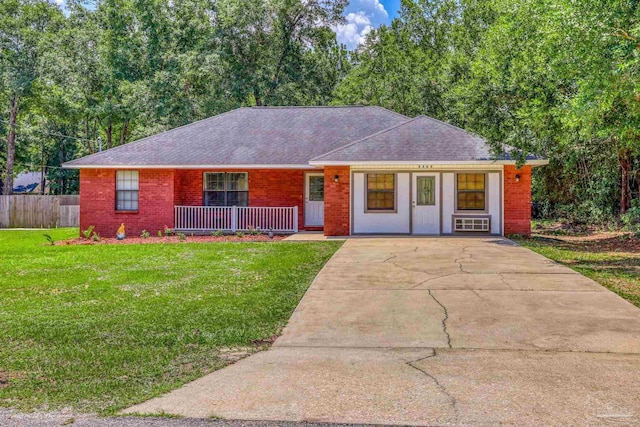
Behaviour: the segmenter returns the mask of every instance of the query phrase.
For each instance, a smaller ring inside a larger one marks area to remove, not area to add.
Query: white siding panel
[[[454,213],[455,205],[454,173],[442,173],[442,230],[443,234],[452,234],[452,217]]]
[[[497,235],[501,234],[501,211],[500,204],[501,196],[500,173],[488,173],[488,193],[489,213],[491,216],[491,233]]]
[[[366,190],[365,173],[355,173],[353,179],[353,223],[354,233],[395,233],[402,234],[410,232],[410,173],[397,173],[397,211],[394,213],[366,213],[365,208]]]

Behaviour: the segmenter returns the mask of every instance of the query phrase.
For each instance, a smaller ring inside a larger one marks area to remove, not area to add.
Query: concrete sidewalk
[[[133,407],[124,412],[152,413],[161,411],[191,417],[389,424],[435,425],[639,425],[640,417],[640,309],[575,272],[502,238],[364,238],[349,239],[319,274],[271,350],[250,357],[165,395]]]

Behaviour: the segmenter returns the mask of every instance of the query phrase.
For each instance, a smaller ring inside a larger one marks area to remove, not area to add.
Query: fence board
[[[15,195],[11,196],[0,196],[0,228],[51,228],[59,226],[77,226],[79,222],[79,205],[73,205],[74,200],[78,200],[77,196],[67,197],[63,201],[61,196],[38,195]]]

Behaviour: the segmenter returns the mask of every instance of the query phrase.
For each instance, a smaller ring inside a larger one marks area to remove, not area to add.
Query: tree
[[[54,29],[59,24],[61,16],[60,10],[48,2],[41,0],[4,0],[0,5],[0,85],[8,98],[8,114],[2,116],[7,121],[6,155],[5,174],[3,186],[3,194],[11,194],[13,187],[13,175],[16,153],[16,142],[18,130],[18,118],[22,102],[31,95],[33,84],[39,75],[38,61],[40,53],[40,43],[45,34]]]

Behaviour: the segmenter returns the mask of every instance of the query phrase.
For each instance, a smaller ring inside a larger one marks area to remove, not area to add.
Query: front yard
[[[534,234],[531,239],[518,239],[520,244],[546,257],[563,264],[594,280],[640,308],[640,239],[631,233],[588,233],[577,235],[570,233],[544,232],[540,234]]]
[[[0,231],[0,405],[25,410],[70,408],[110,415],[120,409],[163,393],[225,365],[268,344],[279,333],[319,269],[340,246],[341,242],[182,243],[178,244],[62,246],[48,246],[42,233],[47,233],[57,240],[78,236],[76,228],[44,231]]]

